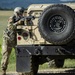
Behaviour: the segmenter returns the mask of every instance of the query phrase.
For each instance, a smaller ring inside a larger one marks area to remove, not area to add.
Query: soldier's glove
[[[23,19],[20,20],[13,24],[15,26],[19,25],[23,25],[24,23]]]
[[[13,23],[13,20],[11,16],[8,20],[8,23]]]

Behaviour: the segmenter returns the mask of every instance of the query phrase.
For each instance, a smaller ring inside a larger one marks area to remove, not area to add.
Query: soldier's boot
[[[6,70],[2,70],[2,75],[6,75]]]

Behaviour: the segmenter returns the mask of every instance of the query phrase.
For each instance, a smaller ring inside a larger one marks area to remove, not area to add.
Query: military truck
[[[49,62],[49,60],[54,60],[56,65],[58,66],[56,67],[60,67],[63,66],[64,62],[65,59],[70,58],[75,58],[75,10],[74,12],[75,8],[75,3],[70,0],[66,3],[52,4],[33,4],[29,6],[27,10],[26,10],[24,15],[25,15],[24,25],[18,25],[17,28],[17,35],[16,40],[17,38],[16,55],[16,68],[17,72],[20,72],[28,74],[33,75],[37,74],[38,69],[40,64],[44,64],[45,62]],[[72,2],[69,2],[70,1]]]

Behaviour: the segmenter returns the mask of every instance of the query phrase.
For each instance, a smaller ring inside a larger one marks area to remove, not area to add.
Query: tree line
[[[13,8],[4,8],[0,7],[0,10],[13,10]]]

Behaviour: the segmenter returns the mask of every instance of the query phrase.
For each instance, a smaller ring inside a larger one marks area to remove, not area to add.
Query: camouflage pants
[[[3,34],[3,39],[2,50],[1,54],[2,54],[1,66],[2,70],[6,70],[7,69],[9,57],[11,53],[13,46],[15,48],[14,44],[11,43],[13,42],[8,42],[11,40],[7,40],[7,39]]]

